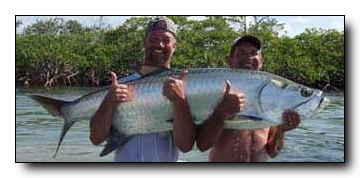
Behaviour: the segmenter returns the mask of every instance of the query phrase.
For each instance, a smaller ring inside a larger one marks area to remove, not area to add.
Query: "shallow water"
[[[75,124],[66,136],[56,158],[53,158],[62,128],[62,121],[48,114],[46,110],[25,95],[38,94],[51,96],[66,100],[72,100],[77,98],[92,91],[98,90],[100,88],[79,88],[68,87],[64,88],[42,89],[31,88],[33,89],[16,88],[16,162],[110,162],[114,159],[112,154],[102,157],[98,156],[103,147],[92,145],[89,139],[89,121],[82,121]],[[342,93],[329,93],[327,97],[331,100],[330,104],[321,112],[302,122],[299,128],[286,133],[285,143],[285,147],[281,152],[278,157],[268,160],[274,162],[344,162],[344,97]],[[195,148],[194,150],[185,154],[180,154],[180,160],[188,162],[203,162],[208,160],[208,152],[202,153]]]

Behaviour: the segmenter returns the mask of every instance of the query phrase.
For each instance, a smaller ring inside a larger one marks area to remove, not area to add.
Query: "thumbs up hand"
[[[105,101],[109,102],[113,105],[114,104],[128,101],[132,99],[131,97],[132,95],[132,87],[127,85],[117,83],[117,77],[116,73],[112,72],[111,73],[111,80],[112,82],[110,91],[108,93],[105,98]]]
[[[120,86],[119,85],[117,81],[117,77],[116,73],[115,73],[111,71],[110,73],[111,77],[112,78],[110,78],[112,82],[111,86],[114,87]]]
[[[224,94],[223,98],[219,105],[218,105],[216,109],[226,116],[232,114],[240,112],[244,109],[246,101],[246,99],[245,95],[241,92],[236,92],[232,91],[232,87],[230,81],[227,80]]]
[[[182,71],[179,77],[170,77],[165,79],[163,86],[163,90],[162,94],[174,103],[177,102],[181,102],[185,101],[185,91],[184,87],[185,77],[187,73],[187,71]]]

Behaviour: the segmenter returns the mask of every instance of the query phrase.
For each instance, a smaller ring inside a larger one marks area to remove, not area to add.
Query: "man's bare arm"
[[[227,81],[224,95],[223,99],[220,103],[214,110],[208,120],[198,127],[197,143],[197,147],[198,147],[200,151],[205,151],[212,147],[220,137],[223,131],[224,119],[229,115],[240,112],[244,108],[245,104],[245,95],[241,93],[237,92],[231,92],[231,85],[229,81]]]
[[[92,143],[96,145],[100,144],[104,141],[105,141],[109,134],[111,125],[111,120],[114,106],[122,102],[125,102],[132,99],[128,96],[131,96],[132,91],[130,90],[128,93],[128,86],[126,85],[118,84],[117,82],[117,78],[116,74],[112,72],[111,74],[112,76],[112,83],[111,88],[107,95],[105,97],[99,108],[91,119],[90,124],[90,139]]]

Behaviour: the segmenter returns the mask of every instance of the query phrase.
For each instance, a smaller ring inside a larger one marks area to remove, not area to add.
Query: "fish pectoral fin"
[[[242,114],[238,114],[240,115],[237,115],[232,119],[237,120],[246,120],[261,121],[265,119],[255,115]]]
[[[173,119],[169,119],[169,120],[164,121],[168,123],[173,123]]]
[[[100,156],[101,157],[108,155],[110,153],[116,149],[120,147],[125,144],[130,137],[122,133],[116,133],[115,135],[111,134],[107,140],[107,142],[103,150],[101,151]]]

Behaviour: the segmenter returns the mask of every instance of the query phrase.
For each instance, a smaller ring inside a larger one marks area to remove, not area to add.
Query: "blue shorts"
[[[178,150],[173,142],[171,133],[167,132],[167,133],[142,134],[132,136],[124,145],[116,150],[114,158],[114,162],[176,162],[178,159]]]

